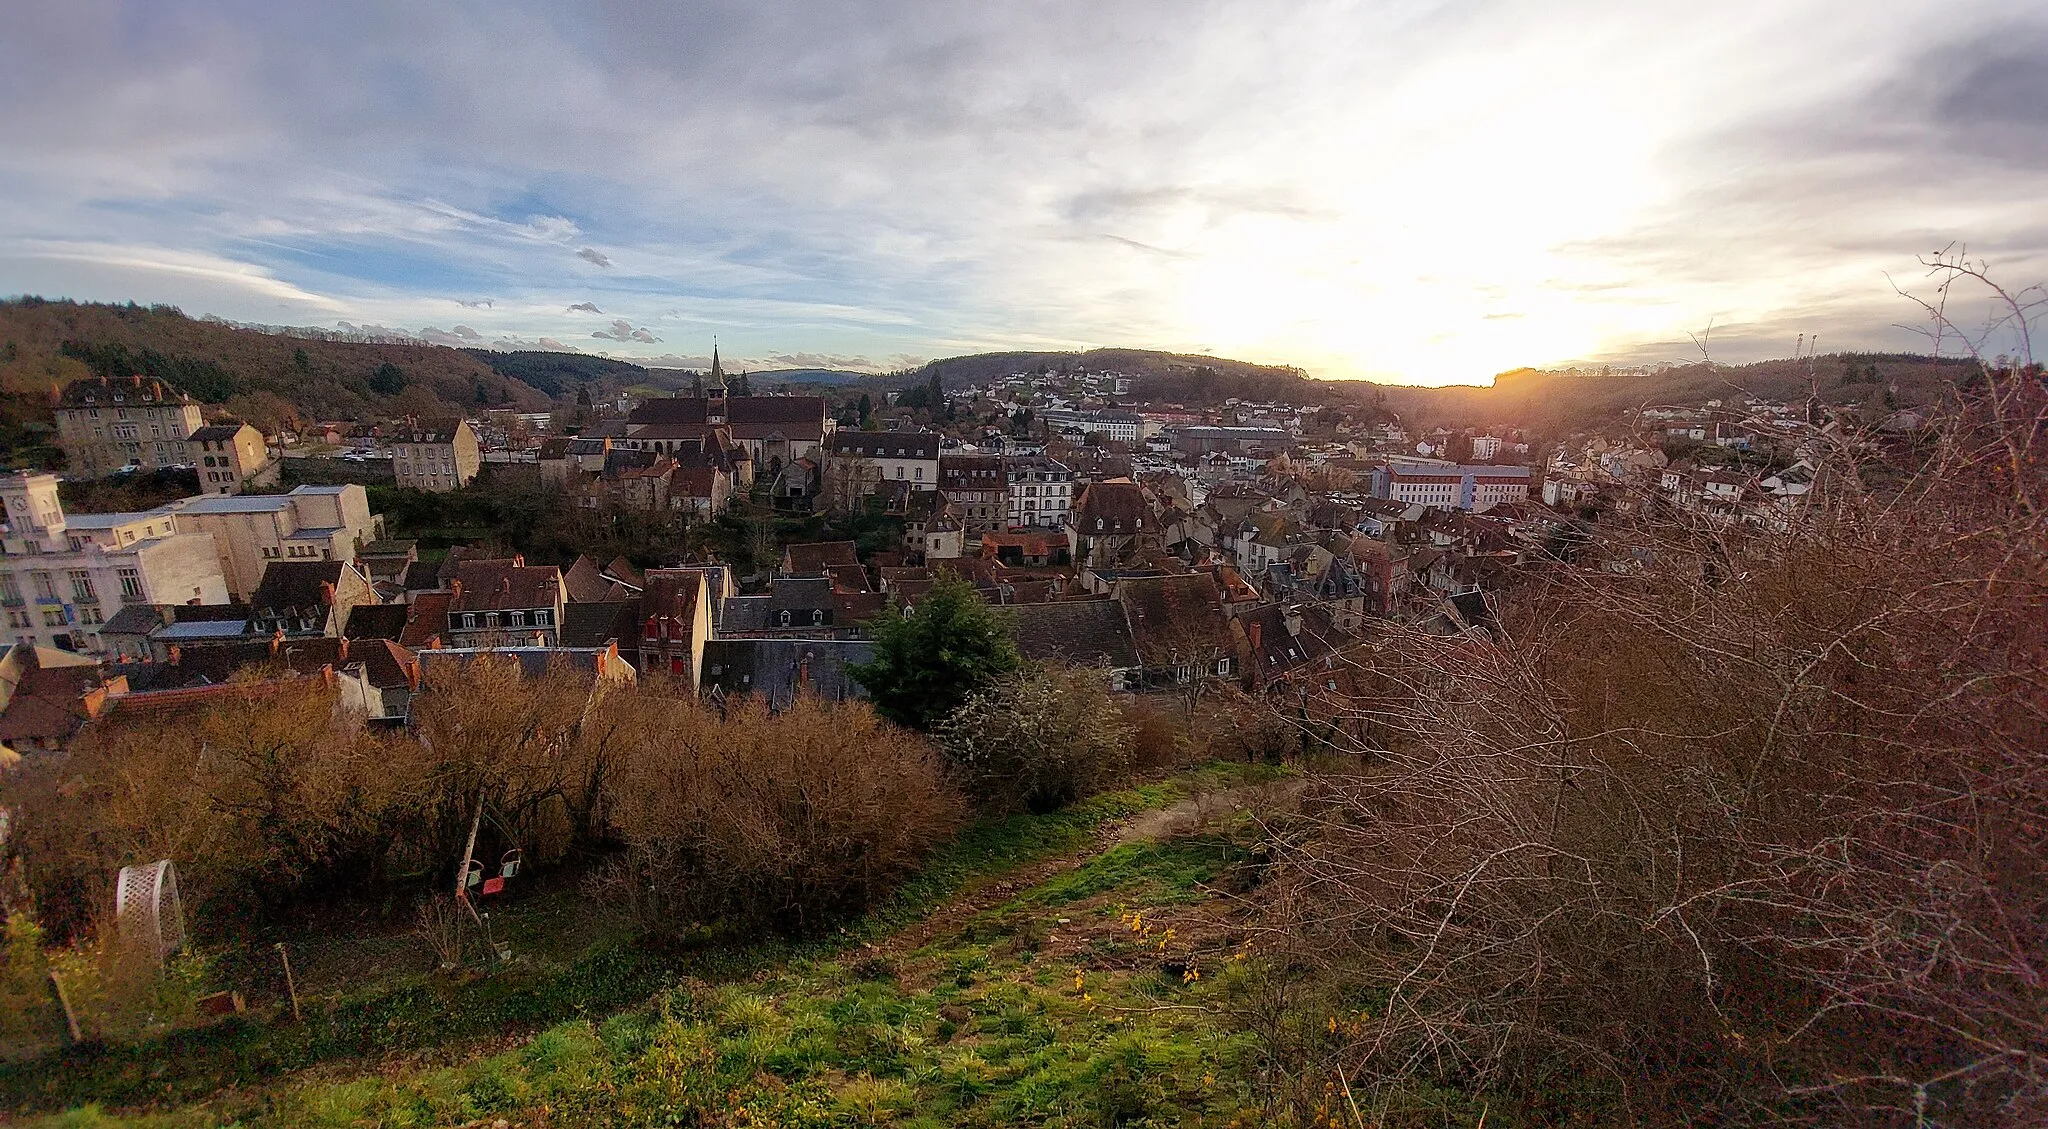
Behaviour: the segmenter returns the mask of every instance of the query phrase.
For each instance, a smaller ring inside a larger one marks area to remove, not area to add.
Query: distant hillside
[[[1888,391],[1899,406],[1931,402],[1975,369],[1969,361],[1904,354],[1835,354],[1808,360],[1777,360],[1737,366],[1679,366],[1651,373],[1520,369],[1498,375],[1490,386],[1423,387],[1348,380],[1316,381],[1298,369],[1205,356],[1125,349],[1102,349],[1085,352],[1005,352],[939,359],[914,372],[873,379],[884,387],[908,386],[937,376],[950,385],[970,384],[1019,372],[1114,371],[1135,377],[1130,399],[1214,408],[1230,398],[1382,407],[1408,421],[1425,425],[1478,426],[1508,422],[1545,431],[1592,425],[1648,404],[1694,404],[1751,394],[1775,401],[1801,400],[1816,388],[1825,402],[1881,405]]]
[[[870,374],[855,371],[805,368],[801,369],[763,370],[749,373],[748,378],[754,388],[765,388],[784,385],[835,386],[856,383],[870,378]]]
[[[126,376],[138,373],[167,380],[212,406],[215,412],[245,418],[268,430],[287,419],[366,419],[406,414],[442,416],[489,406],[544,410],[553,404],[548,393],[500,371],[464,350],[419,344],[374,344],[319,340],[260,332],[187,317],[172,307],[78,303],[30,298],[0,302],[0,387],[18,398],[36,399],[68,379],[91,375]]]
[[[1626,372],[1516,370],[1498,375],[1492,385],[1427,388],[1393,385],[1372,386],[1401,418],[1423,424],[1478,425],[1508,422],[1542,430],[1588,426],[1647,405],[1698,405],[1713,399],[1733,400],[1747,394],[1779,402],[1802,400],[1815,391],[1826,403],[1864,405],[1881,410],[1888,392],[1899,406],[1931,403],[1977,370],[1972,361],[1905,354],[1837,354],[1806,360],[1776,360],[1736,366],[1688,365],[1648,373]]]
[[[561,399],[573,398],[579,386],[588,386],[594,395],[648,382],[650,370],[627,362],[585,354],[547,351],[498,351],[486,349],[464,349],[463,351],[500,374],[522,382],[549,396]]]

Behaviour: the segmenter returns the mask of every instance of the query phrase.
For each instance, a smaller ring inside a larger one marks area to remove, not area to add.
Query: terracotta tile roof
[[[856,543],[852,541],[825,542],[792,544],[785,547],[784,574],[790,576],[823,576],[829,567],[848,565],[859,566]]]
[[[452,601],[452,592],[428,592],[419,594],[407,607],[407,620],[398,640],[404,646],[417,649],[425,646],[446,630],[448,609]]]

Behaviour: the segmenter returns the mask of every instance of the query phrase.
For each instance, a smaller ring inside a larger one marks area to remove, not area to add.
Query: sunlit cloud
[[[1301,365],[1318,375],[1464,382],[1524,364],[1685,359],[1707,323],[1723,360],[1785,354],[1800,332],[1839,348],[1912,348],[1886,274],[1911,276],[1915,256],[1961,239],[2020,283],[2048,279],[2048,16],[1975,0],[1945,5],[1872,0],[1851,19],[1823,0],[1678,4],[1125,1],[989,7],[916,0],[632,7],[497,3],[236,6],[86,0],[14,14],[0,52],[0,292],[155,301],[262,324],[376,324],[465,343],[547,342],[647,359],[707,355],[712,338],[758,367],[896,368],[907,359],[997,349],[1138,345]]]

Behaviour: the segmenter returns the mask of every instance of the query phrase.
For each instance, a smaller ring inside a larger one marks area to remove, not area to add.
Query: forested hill
[[[73,303],[30,298],[0,302],[0,392],[7,393],[9,410],[32,415],[39,400],[46,414],[49,392],[70,380],[96,375],[159,377],[228,413],[270,430],[285,420],[369,419],[399,415],[445,416],[490,406],[542,410],[552,405],[549,394],[463,350],[422,344],[376,344],[311,339],[262,332],[189,317],[170,307]]]
[[[1299,369],[1204,356],[1129,349],[1102,349],[1085,352],[1014,352],[981,354],[937,360],[912,373],[892,377],[904,387],[937,375],[951,387],[1021,372],[1114,371],[1135,377],[1129,399],[1215,408],[1231,397],[1303,404],[1352,404],[1380,406],[1409,421],[1453,425],[1508,423],[1543,429],[1591,425],[1645,405],[1687,404],[1752,395],[1775,401],[1799,400],[1816,391],[1828,403],[1906,406],[1934,401],[1951,385],[1977,371],[1971,361],[1904,354],[1837,354],[1806,360],[1776,360],[1743,365],[1689,365],[1647,372],[1574,369],[1559,371],[1519,369],[1497,375],[1490,384],[1428,387],[1347,380],[1315,380]]]

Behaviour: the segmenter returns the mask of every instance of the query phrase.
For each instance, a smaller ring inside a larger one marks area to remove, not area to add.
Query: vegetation
[[[2048,686],[2048,507],[2039,442],[2048,400],[2037,375],[2021,368],[1964,397],[1925,446],[1845,440],[1821,468],[1825,490],[1792,530],[1742,531],[1669,519],[1603,524],[1577,551],[1588,567],[1558,572],[1510,604],[1494,638],[1430,638],[1396,629],[1362,658],[1366,693],[1349,711],[1380,726],[1372,739],[1345,742],[1364,759],[1325,776],[1313,834],[1285,840],[1276,937],[1360,1003],[1353,1031],[1293,1057],[1296,1078],[1337,1078],[1370,1095],[1429,1085],[1499,1090],[1529,1119],[1563,1118],[1573,1107],[1654,1123],[2037,1125],[2048,1112],[2048,1026],[2037,955],[2048,949],[2048,750],[2039,739]],[[1913,476],[1873,490],[1879,460]]]
[[[938,726],[939,741],[969,789],[984,803],[1003,809],[1053,810],[1128,774],[1132,758],[1133,728],[1109,692],[1107,672],[1090,668],[1040,667],[1014,674],[970,696]]]
[[[871,623],[874,660],[848,669],[850,674],[866,689],[881,716],[915,729],[930,729],[960,706],[972,694],[1022,665],[1014,641],[1001,618],[966,580],[943,571],[925,596],[911,609],[897,603]]]

